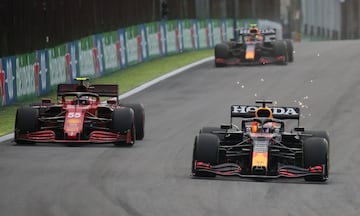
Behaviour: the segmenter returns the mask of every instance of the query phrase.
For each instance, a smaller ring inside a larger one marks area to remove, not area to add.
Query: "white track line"
[[[183,72],[193,67],[197,66],[206,62],[214,59],[214,57],[209,57],[204,59],[193,63],[182,67],[166,74],[159,77],[155,79],[141,85],[123,94],[119,95],[118,99],[120,100],[130,96],[143,90],[168,78]]]
[[[206,58],[188,65],[184,66],[159,77],[155,79],[145,83],[123,94],[119,95],[118,99],[120,100],[130,96],[144,90],[145,89],[150,87],[166,79],[183,72],[191,68],[199,65],[212,60],[215,58],[213,57],[210,57]],[[12,133],[11,133],[4,136],[0,137],[0,143],[14,138],[14,134]]]
[[[13,133],[9,133],[11,134],[8,134],[4,136],[0,137],[0,143],[14,138],[14,134]]]

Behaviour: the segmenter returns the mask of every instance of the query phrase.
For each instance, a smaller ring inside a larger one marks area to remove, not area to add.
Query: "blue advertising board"
[[[7,105],[8,105],[15,102],[16,100],[16,57],[14,56],[10,56],[12,57],[7,57],[0,59],[0,77],[1,89],[0,87],[1,93],[1,102],[2,106]]]
[[[214,46],[214,37],[213,24],[211,19],[207,19],[206,22],[207,28],[206,26],[207,38],[207,48],[213,48]]]
[[[162,56],[166,56],[167,54],[167,49],[166,36],[167,38],[166,31],[166,23],[165,21],[161,21],[159,27],[160,28],[159,31],[160,37],[159,35],[160,39],[160,51],[161,49],[160,55]]]
[[[177,35],[176,33],[177,39],[177,43],[178,53],[182,53],[184,50],[183,28],[183,24],[182,20],[177,20],[177,25],[176,29]]]
[[[98,35],[94,35],[94,42],[93,55],[95,70],[97,76],[101,76],[105,71],[105,63],[103,47],[102,40],[102,35],[100,34],[96,34]]]
[[[147,35],[146,25],[145,24],[141,24],[140,26],[139,24],[139,37],[140,45],[141,61],[145,61],[147,60],[149,55]]]
[[[49,60],[48,51],[47,49],[45,50],[40,50],[36,51],[35,74],[36,72],[36,83],[37,95],[43,95],[49,92],[50,90],[50,85],[49,66]]]
[[[126,68],[127,66],[127,55],[126,48],[127,50],[126,43],[126,30],[124,29],[119,29],[117,32],[117,38],[116,45],[117,49],[118,61],[121,69],[122,68]]]

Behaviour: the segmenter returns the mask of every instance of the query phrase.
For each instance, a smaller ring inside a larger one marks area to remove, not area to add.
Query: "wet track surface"
[[[132,148],[125,147],[117,148],[110,145],[67,147],[60,145],[17,146],[10,142],[0,144],[0,215],[27,216],[71,215],[75,216],[126,215],[142,216],[195,215],[254,215],[299,216],[309,215],[346,216],[358,216],[360,212],[360,144],[359,139],[360,117],[360,62],[359,41],[345,41],[341,42],[295,43],[295,62],[285,66],[260,66],[215,68],[212,61],[164,81],[124,100],[124,102],[141,102],[145,105],[146,119],[145,140],[137,142]],[[302,106],[301,125],[307,129],[328,130],[330,134],[330,180],[324,184],[307,183],[302,179],[282,179],[266,181],[257,181],[250,179],[225,178],[207,179],[194,179],[190,177],[190,170],[194,136],[202,126],[216,126],[229,121],[229,113],[231,104],[253,104],[256,99],[271,99],[277,102],[279,106]]]

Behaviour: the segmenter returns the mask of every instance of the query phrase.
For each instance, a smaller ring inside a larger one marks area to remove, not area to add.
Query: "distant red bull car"
[[[23,107],[18,109],[16,114],[14,139],[16,143],[21,144],[50,143],[54,142],[61,143],[66,143],[70,145],[78,145],[82,143],[113,143],[116,145],[133,145],[136,140],[142,140],[144,136],[144,125],[145,119],[144,108],[142,104],[124,104],[120,105],[118,101],[118,85],[86,85],[87,78],[77,78],[80,84],[59,84],[57,90],[58,103],[53,104],[50,99],[44,99],[39,103],[35,103],[28,107]],[[100,102],[104,97],[109,98],[104,102]]]
[[[293,51],[293,46],[291,40],[276,40],[276,29],[260,29],[255,26],[257,25],[253,25],[248,29],[242,29],[235,31],[235,38],[230,41],[221,43],[215,46],[215,67],[223,67],[229,65],[242,65],[265,64],[278,64],[285,65],[294,60]]]
[[[235,105],[231,106],[231,119],[230,124],[217,127],[203,127],[195,138],[192,163],[192,174],[196,177],[205,177],[226,176],[245,177],[261,179],[288,178],[297,178],[302,177],[307,181],[314,181],[323,182],[327,181],[329,174],[329,134],[325,131],[306,131],[302,128],[297,127],[289,131],[285,131],[285,124],[283,120],[290,119],[297,119],[299,124],[300,109],[297,107],[268,107],[265,105],[272,102],[269,101],[257,101],[257,103],[262,103],[262,106],[254,105]],[[237,118],[241,118],[238,124],[234,122]]]

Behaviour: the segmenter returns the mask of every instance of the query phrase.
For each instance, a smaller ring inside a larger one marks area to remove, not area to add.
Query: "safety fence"
[[[47,93],[60,83],[72,83],[75,77],[87,77],[92,78],[102,76],[154,58],[181,53],[185,51],[212,48],[218,43],[229,40],[233,37],[234,28],[246,27],[252,23],[256,23],[261,27],[277,28],[281,36],[281,24],[266,20],[243,19],[239,20],[227,19],[205,19],[201,20],[191,19],[173,20],[147,23],[120,29],[113,31],[89,36],[54,47],[25,54],[0,58],[0,90],[1,94],[0,105],[4,106],[41,96]]]

